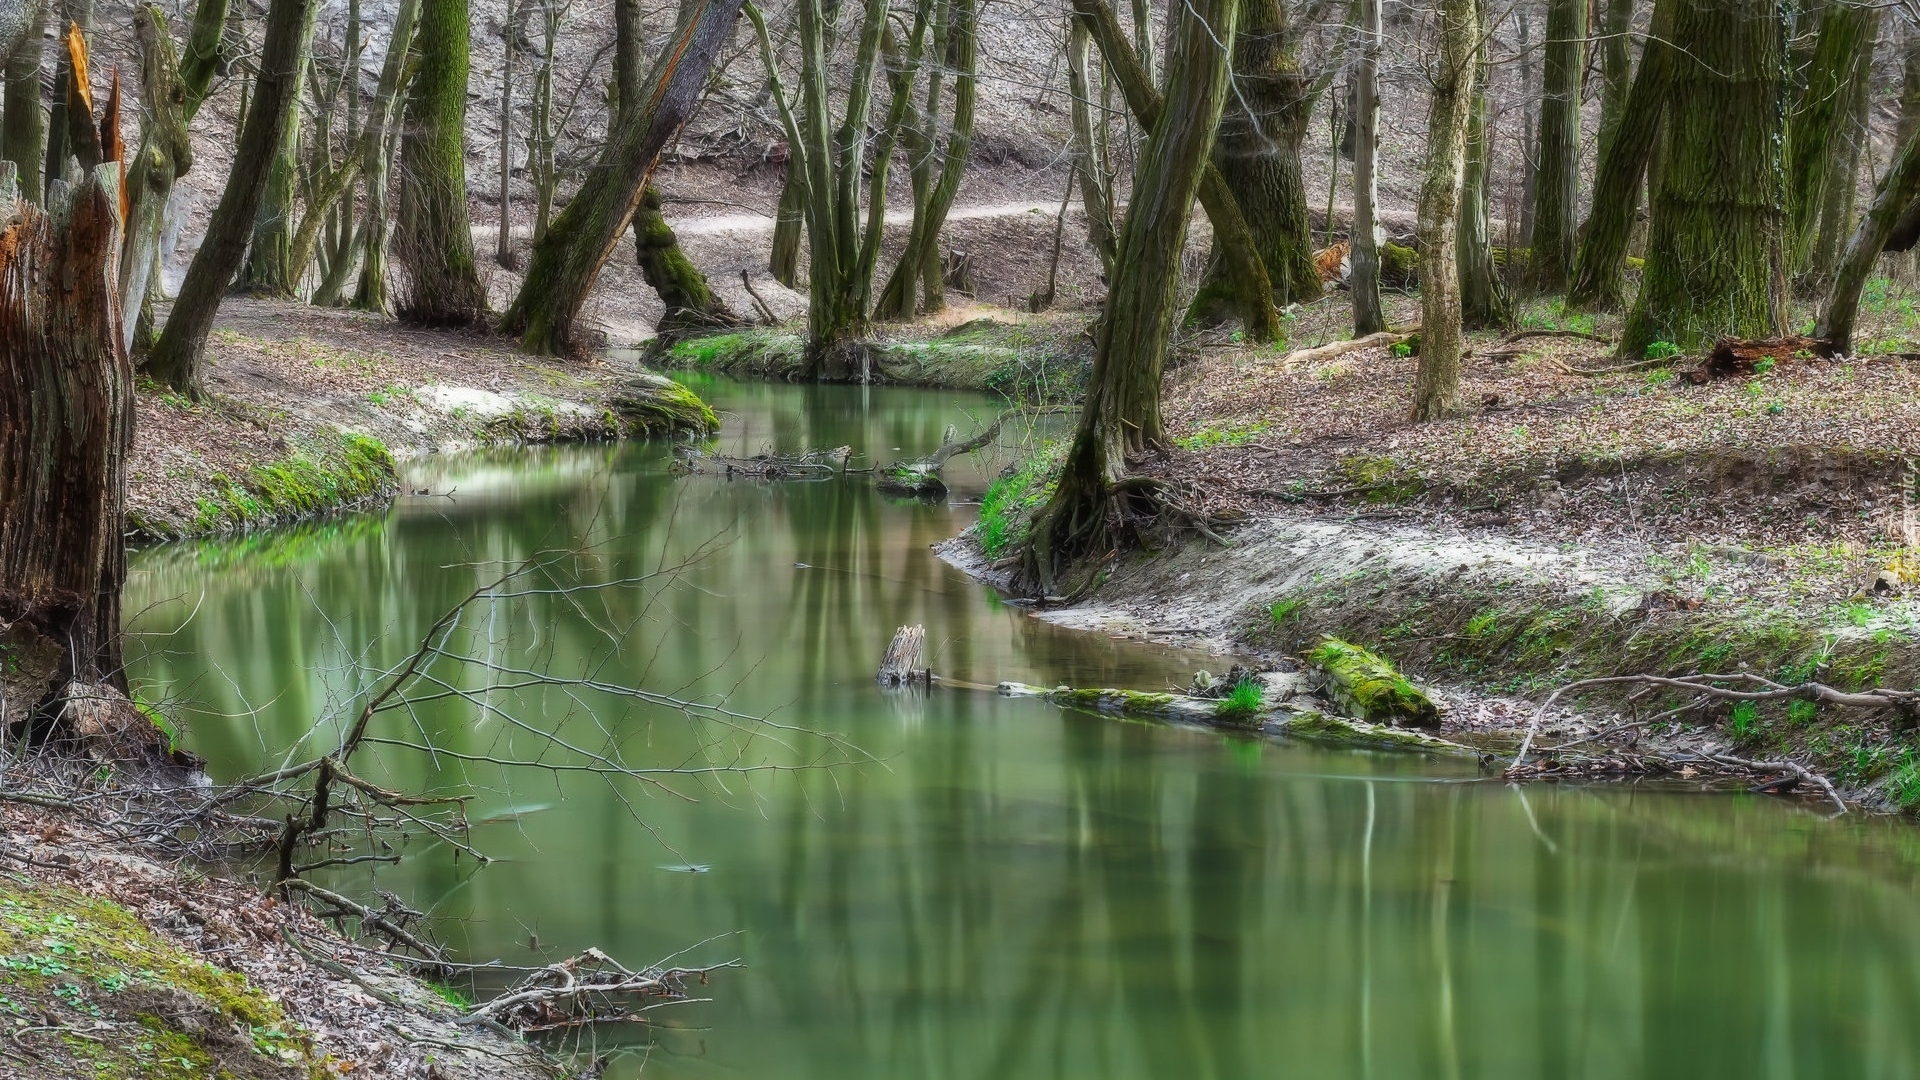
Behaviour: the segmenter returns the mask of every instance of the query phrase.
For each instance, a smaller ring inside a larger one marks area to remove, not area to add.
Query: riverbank
[[[17,792],[0,803],[5,842],[0,847],[0,1004],[12,1039],[0,1048],[8,1076],[32,1080],[98,1075],[173,1080],[217,1076],[241,1080],[309,1080],[320,1077],[381,1077],[396,1080],[554,1080],[564,1074],[555,1061],[523,1040],[485,1027],[459,1024],[454,992],[425,984],[343,937],[297,904],[277,903],[257,889],[143,857],[78,811],[27,804]]]
[[[280,525],[342,509],[378,505],[399,491],[395,459],[483,446],[712,432],[718,419],[694,394],[627,361],[584,366],[520,354],[509,340],[483,334],[409,328],[375,315],[293,303],[231,298],[223,305],[208,347],[206,383],[212,400],[196,404],[142,378],[137,394],[134,444],[128,462],[128,530],[135,540],[155,540],[230,533]]]
[[[1721,378],[1692,361],[1612,372],[1602,343],[1577,336],[1478,340],[1462,396],[1470,411],[1452,420],[1415,426],[1403,415],[1415,359],[1382,348],[1289,367],[1284,350],[1213,349],[1170,374],[1165,405],[1173,449],[1137,467],[1164,482],[1229,540],[1224,548],[1196,536],[1113,560],[1085,600],[1040,610],[1046,620],[1121,636],[1241,653],[1285,665],[1325,635],[1366,643],[1440,691],[1443,736],[1514,747],[1550,691],[1581,678],[1747,672],[1787,685],[1817,682],[1848,691],[1920,682],[1912,462],[1920,455],[1920,364],[1893,354],[1830,363],[1793,355]],[[1560,702],[1540,732],[1544,746],[1581,741],[1567,768],[1632,774],[1636,761],[1674,750],[1793,760],[1831,778],[1855,803],[1886,810],[1920,808],[1920,761],[1911,744],[1912,717],[1797,699],[1743,704],[1642,687],[1607,686]],[[1045,453],[1005,476],[984,501],[981,528],[945,549],[950,559],[995,584],[1006,585],[1005,556],[1049,487]]]

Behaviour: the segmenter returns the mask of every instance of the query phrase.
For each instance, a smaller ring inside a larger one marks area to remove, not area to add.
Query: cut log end
[[[925,635],[924,625],[915,625],[898,627],[883,657],[876,679],[882,686],[899,687],[919,685],[928,686],[931,681],[931,672],[922,666]]]

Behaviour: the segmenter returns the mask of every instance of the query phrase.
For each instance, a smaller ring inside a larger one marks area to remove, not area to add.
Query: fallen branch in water
[[[597,948],[589,948],[578,956],[540,969],[504,994],[478,1006],[456,1022],[462,1025],[498,1023],[518,1032],[528,1033],[609,1021],[638,1020],[639,1014],[663,1004],[691,1001],[685,986],[691,979],[705,985],[712,970],[741,966],[737,960],[702,968],[654,968],[638,971],[628,969]],[[617,999],[630,999],[640,1004],[623,1004]]]
[[[1005,410],[977,434],[961,439],[952,425],[946,429],[941,446],[925,457],[909,461],[896,462],[878,470],[877,486],[882,490],[928,497],[939,497],[946,494],[947,488],[939,474],[947,462],[957,456],[978,451],[996,440],[1007,421],[1020,416],[1035,417],[1048,414],[1071,411],[1069,406],[1046,406],[1034,409],[1018,408]]]

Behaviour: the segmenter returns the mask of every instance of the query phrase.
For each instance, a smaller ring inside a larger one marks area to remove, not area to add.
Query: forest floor
[[[1850,689],[1920,683],[1920,480],[1920,368],[1911,303],[1878,302],[1870,355],[1836,361],[1793,358],[1748,375],[1701,379],[1698,358],[1600,375],[1579,373],[1616,366],[1606,344],[1577,337],[1474,334],[1457,418],[1419,425],[1407,419],[1416,358],[1377,348],[1289,368],[1288,351],[1347,336],[1348,305],[1338,294],[1290,313],[1291,342],[1268,348],[1205,340],[1183,342],[1167,380],[1163,407],[1172,447],[1136,465],[1224,533],[1224,548],[1190,531],[1113,561],[1081,601],[1040,606],[1042,619],[1171,645],[1200,646],[1287,666],[1325,635],[1361,642],[1442,688],[1444,734],[1513,744],[1549,691],[1579,678],[1748,671],[1788,684],[1816,681]],[[1790,756],[1832,777],[1853,799],[1878,807],[1920,807],[1920,766],[1906,718],[1798,702],[1740,706],[1710,701],[1654,726],[1638,720],[1688,699],[1615,693],[1566,702],[1546,719],[1549,740],[1590,739],[1623,713],[1618,738],[1594,740],[1579,770],[1632,773],[1638,757],[1711,746],[1752,758]],[[983,501],[981,529],[945,550],[955,563],[1004,584],[1005,558],[1048,489],[1052,447],[1010,472]],[[1612,336],[1618,320],[1569,317],[1542,307],[1526,312],[1523,327]],[[1417,298],[1389,296],[1389,320],[1400,326],[1418,320]]]

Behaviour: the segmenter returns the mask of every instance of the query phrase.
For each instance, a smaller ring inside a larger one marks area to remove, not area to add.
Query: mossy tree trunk
[[[1625,306],[1625,259],[1634,228],[1642,182],[1652,171],[1650,167],[1666,113],[1669,79],[1674,61],[1670,39],[1674,12],[1681,0],[1656,0],[1652,21],[1631,86],[1610,139],[1603,142],[1595,178],[1591,209],[1585,224],[1568,293],[1568,307],[1585,310],[1616,311]]]
[[[1667,163],[1653,211],[1642,289],[1620,344],[1623,356],[1639,357],[1651,342],[1665,340],[1687,351],[1716,337],[1774,337],[1783,331],[1786,271],[1782,109],[1785,29],[1778,7],[1763,0],[1680,0],[1674,22],[1674,71],[1671,83]]]
[[[304,267],[293,265],[296,196],[301,145],[302,111],[296,98],[295,106],[287,111],[269,169],[267,185],[254,222],[253,234],[238,286],[245,291],[276,298],[293,298]],[[311,5],[303,32],[295,82],[297,88],[305,85],[311,59],[318,4]]]
[[[1530,283],[1544,293],[1564,290],[1574,260],[1576,245],[1575,222],[1578,194],[1578,167],[1580,151],[1580,117],[1588,7],[1585,0],[1548,0],[1543,57],[1544,82],[1537,142],[1538,163],[1534,192],[1533,225],[1528,262]]]
[[[1491,140],[1488,129],[1490,108],[1489,89],[1491,72],[1489,35],[1483,34],[1476,49],[1474,82],[1467,134],[1456,255],[1460,284],[1463,321],[1466,328],[1484,328],[1506,325],[1511,319],[1510,300],[1493,258],[1489,218]],[[1480,23],[1484,26],[1487,12],[1485,0],[1477,0]]]
[[[1856,60],[1848,82],[1841,130],[1836,134],[1840,144],[1828,157],[1827,175],[1822,182],[1822,206],[1808,266],[1807,285],[1823,289],[1831,280],[1840,260],[1844,243],[1854,227],[1856,191],[1863,146],[1870,136],[1869,117],[1871,90],[1872,50],[1863,50]]]
[[[242,262],[268,176],[268,168],[285,122],[285,111],[296,107],[298,66],[304,27],[314,0],[273,0],[269,10],[253,90],[226,184],[164,328],[150,355],[149,368],[155,378],[192,399],[205,398],[201,371],[206,341],[220,302]]]
[[[1314,262],[1307,198],[1302,175],[1301,150],[1311,119],[1313,104],[1325,87],[1300,70],[1298,36],[1291,25],[1283,0],[1242,0],[1240,29],[1235,41],[1235,93],[1229,96],[1213,152],[1214,161],[1250,229],[1277,305],[1319,296],[1323,290]],[[1222,253],[1216,252],[1201,286],[1201,297],[1219,295],[1221,309],[1231,308],[1232,278]],[[1196,298],[1194,313],[1206,318],[1201,299]]]
[[[1113,277],[1116,243],[1110,182],[1098,132],[1103,129],[1107,119],[1102,115],[1096,129],[1093,70],[1091,56],[1092,31],[1085,17],[1075,14],[1068,18],[1067,68],[1073,131],[1072,151],[1075,156],[1089,243],[1100,262],[1104,281]]]
[[[948,21],[943,35],[936,36],[936,57],[944,53],[946,60],[929,79],[927,108],[921,113],[922,126],[911,142],[916,180],[913,222],[900,260],[882,290],[874,313],[881,319],[905,319],[945,307],[939,237],[960,188],[972,140],[977,89],[977,14],[974,0],[947,0]],[[950,129],[943,145],[938,130],[944,70],[952,69],[954,102]]]
[[[397,117],[421,0],[401,0],[397,9],[382,68],[362,133],[359,148],[365,204],[354,242],[360,253],[360,274],[352,304],[354,308],[386,314],[390,309],[387,248],[388,244],[391,166],[398,146]]]
[[[49,0],[12,5],[7,17],[18,20],[13,31],[17,35],[11,48],[0,47],[0,57],[5,59],[4,122],[0,127],[0,158],[15,163],[21,194],[37,203],[44,189],[43,158],[47,134],[42,85],[44,42]]]
[[[1106,314],[1101,320],[1086,400],[1055,491],[1035,519],[1022,560],[1021,582],[1029,591],[1051,594],[1068,568],[1084,557],[1108,550],[1133,489],[1126,486],[1127,459],[1161,445],[1164,436],[1159,407],[1166,351],[1177,320],[1180,258],[1226,95],[1236,20],[1236,0],[1191,0],[1174,12],[1165,101],[1137,163]]]
[[[1605,0],[1601,23],[1602,39],[1598,44],[1601,80],[1601,123],[1598,143],[1600,156],[1607,155],[1614,133],[1624,113],[1631,87],[1632,71],[1631,37],[1633,18],[1637,0]]]
[[[1429,114],[1427,157],[1418,208],[1422,323],[1412,409],[1414,420],[1436,419],[1458,412],[1462,345],[1462,318],[1456,251],[1456,232],[1474,91],[1479,25],[1477,0],[1441,0],[1436,12],[1438,38],[1435,63],[1429,77],[1432,93]]]
[[[1379,114],[1378,71],[1383,38],[1381,0],[1356,0],[1355,12],[1358,46],[1352,75],[1354,128],[1353,149],[1353,218],[1350,257],[1350,285],[1355,337],[1361,337],[1386,329],[1380,294],[1380,246],[1382,242],[1378,216],[1378,136]]]
[[[487,316],[487,299],[479,278],[470,227],[465,172],[464,137],[469,69],[470,17],[468,0],[423,0],[417,33],[418,70],[412,81],[399,153],[400,192],[392,254],[405,271],[405,285],[397,309],[401,320],[424,325],[460,326],[477,324]]]
[[[1870,207],[1849,239],[1835,271],[1816,327],[1816,335],[1826,340],[1837,353],[1851,352],[1852,338],[1860,296],[1880,256],[1902,219],[1920,199],[1920,37],[1909,38],[1906,91],[1903,95],[1899,130],[1904,136],[1885,175],[1881,179]]]
[[[674,33],[654,63],[616,139],[608,141],[578,192],[535,244],[524,283],[502,320],[503,330],[519,336],[523,350],[537,354],[556,355],[577,351],[576,321],[590,289],[631,222],[660,153],[690,117],[700,98],[719,52],[731,38],[741,10],[741,0],[684,0]]]
[[[1253,341],[1275,341],[1281,334],[1265,263],[1259,256],[1252,232],[1220,170],[1210,160],[1206,164],[1198,186],[1198,199],[1213,228],[1216,249],[1233,283],[1246,336]],[[1086,19],[1136,122],[1147,132],[1155,130],[1166,105],[1161,93],[1154,86],[1108,0],[1073,0],[1074,12]]]
[[[133,426],[133,375],[118,329],[117,259],[119,227],[118,164],[109,160],[71,194],[43,212],[19,199],[11,178],[0,178],[0,343],[0,450],[0,622],[14,646],[22,630],[52,644],[59,670],[45,690],[57,696],[71,683],[126,685],[120,657],[120,593],[126,570],[123,538],[126,461]],[[25,702],[27,710],[45,709],[57,701]]]
[[[1877,10],[1834,1],[1824,7],[1799,103],[1788,120],[1785,160],[1788,241],[1793,269],[1799,270],[1807,263],[1822,201],[1822,185],[1831,170],[1829,160],[1836,156],[1837,139],[1845,138],[1851,83],[1863,53],[1870,64],[1877,28]]]

